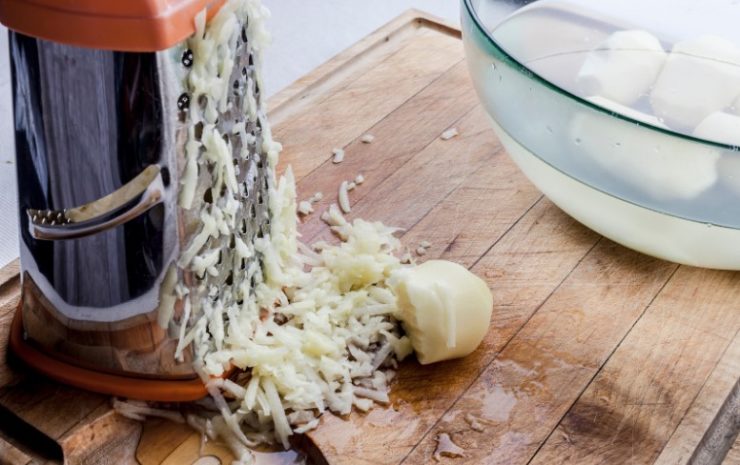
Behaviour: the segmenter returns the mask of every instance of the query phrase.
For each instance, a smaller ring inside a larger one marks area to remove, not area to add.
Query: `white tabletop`
[[[453,21],[458,21],[459,2],[454,0],[262,0],[273,11],[269,26],[273,36],[273,43],[266,56],[264,73],[267,96],[273,94],[408,9],[413,8],[421,9]],[[5,30],[0,25],[0,268],[18,256],[17,209],[11,103],[7,37]]]

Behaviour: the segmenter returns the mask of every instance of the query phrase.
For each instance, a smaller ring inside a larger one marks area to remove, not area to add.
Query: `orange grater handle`
[[[135,52],[152,52],[167,49],[189,37],[195,30],[194,18],[202,9],[207,9],[207,19],[211,18],[223,4],[225,0],[0,0],[0,22],[9,28],[26,35],[69,45],[99,49]]]

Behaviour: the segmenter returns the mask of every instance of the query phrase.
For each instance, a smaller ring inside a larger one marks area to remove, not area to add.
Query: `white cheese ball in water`
[[[740,146],[740,116],[735,115],[723,112],[715,112],[706,117],[696,128],[693,133],[695,137],[724,144]]]
[[[707,140],[732,145],[740,146],[740,116],[735,115],[722,112],[717,112],[710,115],[699,124],[693,133],[696,137]],[[718,164],[718,169],[721,183],[740,194],[740,153],[734,152],[729,150],[724,152]]]
[[[573,148],[592,159],[612,176],[658,200],[681,199],[690,199],[696,197],[716,183],[718,177],[717,162],[720,156],[720,151],[712,147],[665,135],[653,129],[639,126],[629,122],[618,120],[612,116],[594,111],[585,111],[576,114],[570,123],[570,137],[574,144]],[[649,120],[649,115],[638,118],[630,114],[634,119]],[[659,127],[659,121],[652,124]]]
[[[656,80],[665,62],[667,56],[659,40],[650,33],[640,30],[617,31],[611,35],[594,50],[589,53],[577,77],[578,86],[585,95],[600,95],[622,104],[631,105],[648,92]]]
[[[391,281],[399,303],[399,312],[397,316],[401,321],[421,364],[427,364],[466,356],[477,348],[488,331],[492,311],[493,299],[487,284],[481,279],[459,264],[441,260],[430,260],[416,267],[403,269],[395,273]]]
[[[651,105],[657,117],[664,119],[669,126],[679,129],[691,131],[706,117],[712,113],[731,106],[740,93],[740,47],[725,39],[714,36],[703,36],[698,38],[684,41],[675,45],[666,62],[650,96]]]

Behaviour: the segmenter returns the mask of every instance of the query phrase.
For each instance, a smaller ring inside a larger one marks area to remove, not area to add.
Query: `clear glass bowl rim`
[[[671,137],[676,137],[685,140],[731,151],[740,151],[740,146],[702,139],[688,134],[652,125],[644,121],[634,119],[598,105],[563,88],[555,84],[536,73],[507,52],[502,46],[497,43],[490,31],[484,26],[473,4],[473,0],[462,0],[464,11],[469,16],[478,32],[483,36],[490,46],[494,48],[497,54],[501,54],[508,63],[518,68],[518,72],[526,75],[532,80],[553,91],[582,105],[610,116]],[[483,2],[492,0],[479,0]]]

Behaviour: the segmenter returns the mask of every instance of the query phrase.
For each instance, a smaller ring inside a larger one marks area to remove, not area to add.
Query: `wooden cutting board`
[[[411,360],[404,362],[393,385],[390,406],[344,419],[326,415],[317,431],[295,439],[319,464],[432,464],[438,436],[446,434],[465,451],[462,458],[441,457],[439,462],[466,464],[674,464],[695,463],[740,464],[739,444],[728,454],[740,426],[740,274],[696,269],[663,262],[625,249],[582,227],[544,198],[518,171],[492,132],[469,81],[458,29],[418,12],[409,12],[270,99],[275,137],[285,145],[281,166],[293,165],[302,199],[320,190],[326,198],[300,228],[306,242],[329,236],[318,214],[335,200],[339,183],[362,173],[367,181],[351,193],[352,218],[360,217],[404,228],[403,242],[413,251],[423,239],[433,244],[422,260],[439,257],[464,264],[490,283],[495,305],[490,331],[480,349],[466,359],[424,367]],[[139,463],[143,465],[217,463],[199,460],[200,438],[184,427],[159,420],[140,425],[112,414],[107,400],[26,375],[21,368],[12,369],[0,364],[0,401],[0,425],[28,423],[38,430],[0,435],[0,463],[42,463],[66,453],[69,463]],[[18,296],[17,267],[0,274],[0,328],[6,327]],[[259,464],[293,463],[296,454],[260,455]],[[204,452],[228,464],[228,450],[211,443]],[[345,148],[345,161],[337,165],[330,162],[332,148]],[[450,127],[457,127],[460,136],[444,142],[439,136]],[[370,145],[359,141],[365,133],[376,137]],[[6,345],[0,330],[0,349]]]

